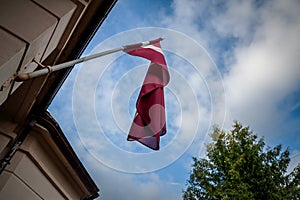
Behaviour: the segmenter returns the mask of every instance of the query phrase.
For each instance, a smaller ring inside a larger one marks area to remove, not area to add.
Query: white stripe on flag
[[[152,49],[162,54],[163,55],[164,55],[162,49],[156,46],[152,45],[148,45],[144,47],[141,48],[147,48]]]

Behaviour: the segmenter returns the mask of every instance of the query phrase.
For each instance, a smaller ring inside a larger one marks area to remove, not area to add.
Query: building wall
[[[0,199],[82,199],[87,198],[92,199],[97,197],[99,190],[71,147],[55,120],[51,120],[51,125],[43,123],[41,119],[45,116],[47,106],[68,73],[61,71],[40,77],[23,82],[15,82],[14,74],[34,71],[38,67],[38,63],[46,63],[52,65],[70,60],[79,56],[96,29],[102,22],[117,0],[0,0],[0,107]],[[32,121],[37,122],[29,132],[24,131]],[[20,144],[20,148],[13,148]],[[10,163],[5,162],[10,159]]]
[[[40,126],[35,126],[31,132],[28,135],[12,159],[10,165],[8,165],[0,176],[0,197],[4,199],[82,199],[88,192],[84,190],[77,177],[70,166],[51,139],[50,134]],[[2,136],[6,133],[2,132]]]
[[[80,16],[85,6],[85,5],[78,1],[64,0],[0,0],[0,42],[1,46],[0,51],[0,106],[6,99],[21,83],[13,82],[13,77],[15,73],[29,72],[34,70],[38,65],[31,60],[35,59],[40,62],[44,61],[56,47],[57,49],[59,42],[61,46],[58,48],[62,48],[63,43],[61,39],[68,40],[66,31],[72,32],[70,31]],[[64,37],[62,37],[64,32]]]

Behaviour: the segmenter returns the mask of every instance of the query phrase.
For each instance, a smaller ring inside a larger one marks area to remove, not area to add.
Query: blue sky
[[[215,123],[225,130],[230,130],[233,120],[238,120],[252,129],[271,147],[281,143],[285,149],[289,147],[292,159],[290,169],[300,162],[300,92],[300,41],[298,37],[300,30],[300,1],[242,1],[236,0],[220,1],[176,0],[172,1],[146,0],[120,0],[114,7],[86,50],[84,56],[132,43],[163,37],[162,45],[172,79],[165,89],[168,133],[161,138],[161,150],[157,152],[148,149],[135,142],[127,142],[126,137],[131,124],[135,101],[149,63],[147,60],[127,55],[121,52],[81,64],[75,67],[53,101],[49,110],[59,123],[74,149],[101,190],[101,199],[180,199],[191,168],[192,156],[205,157],[205,143],[209,142],[208,135]]]

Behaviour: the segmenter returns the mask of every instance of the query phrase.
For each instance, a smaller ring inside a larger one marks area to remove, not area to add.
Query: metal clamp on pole
[[[41,63],[35,58],[31,61],[34,62],[37,64],[39,65],[37,66],[42,66],[40,67],[45,68],[47,67]]]
[[[35,62],[36,63],[43,68],[49,69],[48,70],[48,74],[52,73],[53,71],[52,67],[48,65],[49,66],[46,66],[41,63],[35,58],[34,57],[33,62]]]

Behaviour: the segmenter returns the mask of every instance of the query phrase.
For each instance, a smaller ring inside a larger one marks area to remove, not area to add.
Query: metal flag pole
[[[27,73],[16,74],[16,81],[24,81],[37,77],[57,71],[74,65],[80,63],[93,59],[110,54],[120,51],[126,51],[126,49],[132,50],[149,45],[156,43],[162,40],[163,40],[163,38],[160,38],[153,40],[139,43],[130,45],[126,45],[121,47],[109,50],[104,51],[99,53],[84,57],[74,60],[52,66],[48,66],[42,69],[35,71]]]

